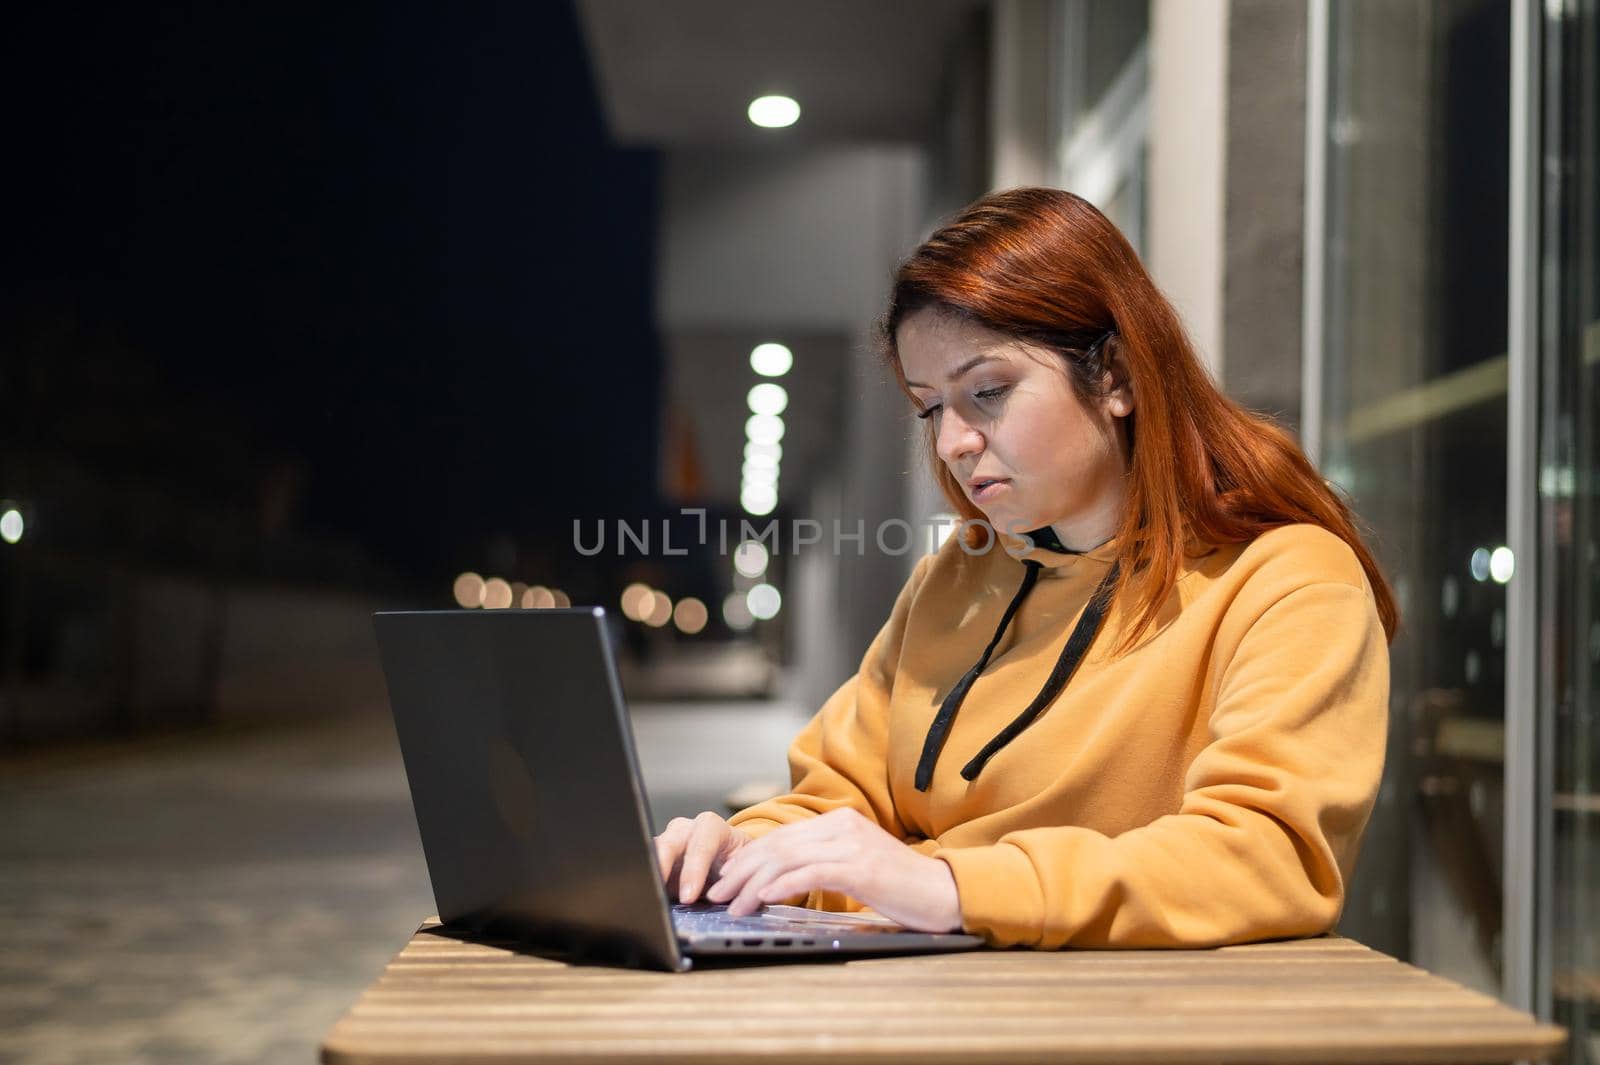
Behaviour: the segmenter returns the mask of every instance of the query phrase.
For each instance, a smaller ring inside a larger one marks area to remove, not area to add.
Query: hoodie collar
[[[1019,534],[997,531],[996,549],[1003,550],[1019,561],[1031,560],[1048,569],[1073,568],[1083,559],[1107,566],[1116,560],[1121,540],[1114,537],[1097,546],[1085,551],[1074,551],[1061,544],[1052,527],[1047,525]]]

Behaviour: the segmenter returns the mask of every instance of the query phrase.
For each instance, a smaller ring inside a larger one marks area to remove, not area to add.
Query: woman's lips
[[[1009,488],[1009,479],[1000,479],[987,482],[972,490],[972,498],[974,502],[988,502]]]

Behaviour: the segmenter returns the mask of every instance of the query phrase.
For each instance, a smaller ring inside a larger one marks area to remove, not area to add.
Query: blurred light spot
[[[464,572],[454,580],[453,592],[456,601],[462,608],[475,608],[483,605],[485,583],[482,577],[472,572]]]
[[[648,612],[653,601],[651,587],[641,582],[635,582],[625,588],[621,596],[621,608],[624,615],[630,620],[641,621]]]
[[[708,610],[703,602],[693,597],[687,597],[679,602],[673,610],[673,619],[676,627],[685,634],[692,635],[703,631],[708,619]]]
[[[751,578],[759,577],[766,571],[770,558],[768,550],[762,543],[755,541],[744,541],[737,546],[733,557],[734,567],[739,574]]]
[[[746,436],[749,441],[760,444],[775,444],[782,440],[784,433],[784,422],[779,416],[759,413],[750,416],[746,422]]]
[[[556,600],[554,594],[548,589],[541,585],[534,585],[527,589],[522,600],[522,607],[533,609],[546,609],[556,606]]]
[[[1491,554],[1488,549],[1480,547],[1473,551],[1469,564],[1470,573],[1474,580],[1482,582],[1488,579],[1490,571],[1490,560]]]
[[[768,95],[755,98],[748,106],[747,113],[750,121],[757,126],[765,128],[783,128],[793,125],[800,117],[800,108],[797,101],[789,97],[780,95]]]
[[[1441,610],[1444,616],[1448,618],[1454,616],[1459,604],[1459,584],[1453,576],[1447,575],[1442,579],[1441,590]]]
[[[554,601],[554,605],[559,608],[567,608],[571,606],[571,600],[567,593],[559,589],[553,589],[552,594]]]
[[[483,606],[487,609],[504,609],[510,607],[513,602],[512,590],[509,584],[501,578],[496,577],[488,579],[484,584],[483,591]]]
[[[22,515],[17,509],[11,508],[0,514],[0,538],[10,544],[18,544],[24,533],[25,527]]]
[[[729,627],[736,631],[744,631],[750,628],[754,620],[749,610],[745,593],[734,592],[725,597],[722,608],[724,620]]]
[[[1477,682],[1481,674],[1481,660],[1476,650],[1469,650],[1466,655],[1464,665],[1464,674],[1467,684],[1473,684]]]
[[[745,460],[743,466],[744,471],[756,470],[771,471],[775,474],[780,466],[779,459],[769,452],[764,450],[751,453],[750,449],[758,445],[747,444]]]
[[[1511,549],[1505,546],[1501,546],[1494,549],[1490,557],[1490,576],[1497,582],[1503,584],[1508,583],[1514,573],[1514,555]]]
[[[766,515],[776,508],[777,501],[777,491],[771,486],[755,484],[745,484],[741,490],[741,504],[746,511],[753,515]]]
[[[780,415],[786,410],[788,402],[787,391],[779,384],[768,382],[754,385],[747,394],[747,402],[750,410],[755,414]]]
[[[753,466],[746,464],[742,469],[742,483],[748,485],[765,485],[775,488],[779,478],[779,470],[776,466],[770,467]]]
[[[757,374],[767,377],[776,377],[783,376],[792,368],[793,358],[791,350],[783,344],[769,342],[758,345],[751,352],[750,361],[751,367]]]
[[[769,465],[776,466],[780,463],[783,452],[781,444],[775,443],[764,443],[746,442],[744,450],[744,459],[747,464],[756,465]]]
[[[776,616],[781,607],[781,597],[777,589],[772,584],[762,583],[750,589],[746,594],[746,603],[751,614],[758,619],[766,620]]]
[[[653,627],[662,627],[672,618],[673,606],[671,599],[664,592],[657,590],[652,593],[652,599],[647,612],[641,619],[647,624]]]

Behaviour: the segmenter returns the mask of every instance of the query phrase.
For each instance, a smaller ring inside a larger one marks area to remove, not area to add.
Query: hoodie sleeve
[[[934,555],[921,557],[897,597],[888,620],[869,645],[858,670],[829,697],[792,744],[787,755],[791,778],[791,792],[735,813],[728,822],[754,838],[788,822],[803,820],[840,807],[852,807],[901,839],[907,835],[895,811],[888,784],[887,743],[889,700],[910,608]]]
[[[1340,581],[1304,584],[1271,603],[1248,627],[1220,678],[1210,725],[1211,740],[1188,767],[1179,811],[1113,837],[1083,827],[1049,826],[1012,831],[990,845],[939,849],[933,855],[949,864],[958,889],[964,928],[999,946],[1065,947],[1202,947],[1255,940],[1317,935],[1333,927],[1343,907],[1345,884],[1379,788],[1385,750],[1389,677],[1387,640],[1369,590]]]

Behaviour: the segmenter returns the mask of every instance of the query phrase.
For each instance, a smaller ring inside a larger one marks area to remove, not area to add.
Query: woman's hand
[[[711,902],[728,902],[731,917],[752,913],[762,904],[819,889],[843,892],[908,929],[934,932],[959,931],[962,922],[954,878],[945,862],[919,854],[855,810],[840,808],[807,820],[781,826],[742,847],[721,865],[721,875],[705,895]]]
[[[680,817],[672,819],[654,841],[660,870],[669,895],[674,895],[683,903],[689,903],[698,898],[709,877],[717,874],[729,857],[751,841],[748,835],[730,825],[715,812],[705,811],[692,820]]]

